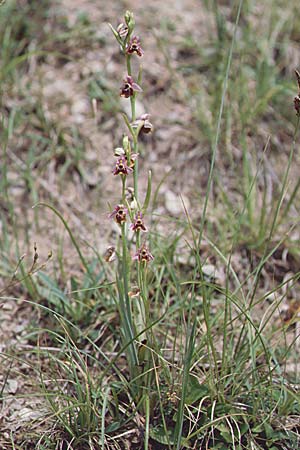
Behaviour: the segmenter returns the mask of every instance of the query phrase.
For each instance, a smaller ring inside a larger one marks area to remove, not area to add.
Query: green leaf
[[[161,427],[155,427],[150,430],[150,437],[160,444],[169,445],[174,445],[175,441],[175,438],[173,430],[168,430],[168,436],[166,436],[165,428]]]
[[[78,284],[76,279],[72,276],[71,277],[70,281],[71,283],[71,289],[74,293],[72,294],[77,298],[79,297],[77,292],[76,292],[78,289]]]
[[[117,41],[120,45],[123,45],[123,43],[118,33],[110,23],[108,23],[108,27],[109,26]]]
[[[258,425],[253,428],[252,429],[252,433],[257,434],[259,434],[263,432],[263,427],[260,423],[260,425]]]
[[[55,281],[53,280],[47,275],[43,271],[38,272],[38,277],[42,282],[44,286],[38,286],[38,290],[40,294],[44,296],[46,300],[53,304],[54,306],[66,308],[66,309],[70,306],[70,302],[68,297],[64,293],[57,285]]]
[[[208,397],[210,393],[209,388],[204,384],[200,384],[198,380],[194,375],[190,374],[189,373],[188,379],[187,390],[186,403],[189,404],[193,404],[195,403],[200,399],[204,397]]]
[[[270,439],[270,438],[274,438],[274,431],[272,427],[272,426],[267,423],[265,423],[264,426],[265,433],[267,438]]]
[[[248,432],[249,428],[249,427],[248,423],[244,423],[240,425],[239,426],[240,432],[242,436],[246,433]]]
[[[143,213],[145,213],[148,207],[150,201],[152,188],[152,173],[150,170],[148,173],[148,179],[147,190],[143,207]]]
[[[232,435],[230,431],[229,427],[228,427],[223,423],[218,423],[215,427],[220,433],[220,434],[227,443],[232,443]]]

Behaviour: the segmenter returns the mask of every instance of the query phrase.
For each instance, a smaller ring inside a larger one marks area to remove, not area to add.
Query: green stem
[[[136,111],[135,105],[136,95],[135,93],[130,97],[131,107],[131,120],[133,123],[136,119],[136,114],[135,109]],[[127,71],[129,76],[132,76],[131,63],[131,57],[130,55],[126,55],[126,59]]]
[[[126,300],[126,307],[128,315],[129,317],[131,314],[131,310],[130,306],[128,293],[129,291],[128,274],[127,253],[127,242],[126,235],[125,224],[124,222],[121,226],[122,238],[122,268],[123,276],[124,288],[124,292]]]
[[[126,176],[124,175],[122,175],[122,202],[125,206],[126,200]]]
[[[150,431],[150,406],[149,395],[147,392],[145,399],[145,414],[146,418],[145,429],[145,436],[144,449],[147,450],[148,450],[149,439]]]
[[[136,94],[133,94],[130,98],[131,106],[131,111],[132,121],[133,123],[136,119]]]
[[[136,245],[137,249],[139,249],[141,245],[140,233],[139,229],[136,234]]]
[[[134,171],[134,195],[136,200],[138,201],[138,159],[135,160]],[[131,109],[131,123],[133,123],[136,119],[136,95],[135,93],[130,97]],[[132,75],[131,62],[131,57],[130,55],[126,55],[126,60],[127,72],[130,77]],[[138,136],[135,134],[133,137],[133,151],[134,153],[138,153],[138,144],[137,140]]]
[[[136,158],[134,168],[134,195],[137,202],[138,202],[138,158]],[[137,144],[134,144],[134,151],[136,154],[137,150]]]
[[[126,54],[126,62],[128,75],[131,76],[131,61],[130,57],[131,59],[130,55]]]
[[[148,292],[146,278],[146,267],[144,262],[142,268],[141,266],[141,271],[142,295],[144,303],[145,311],[145,326],[148,327],[149,323],[149,309]]]
[[[33,208],[41,206],[43,206],[49,209],[54,212],[54,213],[60,220],[63,224],[77,252],[83,266],[90,277],[91,280],[94,280],[94,276],[91,270],[80,249],[80,247],[77,242],[69,226],[66,221],[63,217],[61,213],[51,205],[44,202],[39,202],[33,206]]]
[[[134,122],[135,120],[135,93],[130,97],[131,111],[131,121]],[[132,76],[131,65],[131,57],[130,55],[126,55],[126,60],[127,72],[129,76]]]

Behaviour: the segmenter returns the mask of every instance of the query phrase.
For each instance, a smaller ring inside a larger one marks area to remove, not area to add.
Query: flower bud
[[[296,111],[296,114],[299,118],[300,116],[300,97],[298,96],[297,95],[294,99],[294,107]]]
[[[129,35],[131,34],[134,29],[135,25],[134,15],[130,11],[126,11],[125,16],[124,16],[126,24],[128,28]]]
[[[120,23],[118,26],[116,31],[118,35],[122,40],[126,38],[128,33],[128,26],[123,23]]]
[[[297,79],[298,87],[298,94],[294,99],[294,107],[296,111],[297,116],[300,117],[300,73],[296,70],[295,69],[295,74]]]
[[[115,247],[113,246],[109,246],[106,250],[104,254],[104,260],[107,262],[111,262],[115,260],[116,258],[116,254]]]
[[[126,151],[130,150],[130,143],[129,139],[127,135],[126,134],[123,138],[123,147],[125,151],[126,153]]]
[[[115,148],[114,152],[114,156],[118,157],[125,156],[125,152],[124,148],[120,147],[116,147],[118,148]]]

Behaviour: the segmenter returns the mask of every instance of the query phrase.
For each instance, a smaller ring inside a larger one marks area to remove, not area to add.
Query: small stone
[[[202,266],[202,270],[203,274],[210,278],[215,278],[215,275],[217,270],[215,266],[211,264],[207,264]]]
[[[206,264],[202,266],[202,271],[205,277],[206,277],[210,280],[214,280],[212,281],[217,282],[221,283],[224,282],[225,276],[225,275],[222,269],[218,269],[215,265],[211,264]]]
[[[17,392],[18,386],[18,381],[13,379],[8,379],[5,386],[4,391],[5,393],[14,394]]]
[[[185,208],[188,210],[190,206],[190,203],[186,196],[182,195],[181,196],[169,190],[168,189],[165,193],[165,205],[169,213],[175,216],[179,215],[184,214],[184,210]]]

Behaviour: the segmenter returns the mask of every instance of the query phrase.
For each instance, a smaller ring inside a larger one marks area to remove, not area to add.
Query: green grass
[[[204,187],[195,187],[196,203],[183,211],[179,219],[155,214],[160,200],[160,182],[149,206],[153,212],[150,241],[154,259],[145,275],[149,293],[150,307],[146,330],[140,323],[134,336],[127,314],[118,297],[114,263],[106,263],[96,239],[108,239],[107,226],[94,234],[98,216],[105,217],[107,208],[100,200],[103,188],[100,184],[91,188],[86,181],[88,139],[79,126],[65,124],[46,114],[44,96],[31,96],[30,66],[34,57],[42,64],[57,66],[74,60],[74,48],[86,51],[90,46],[106,44],[93,35],[95,24],[85,15],[80,15],[72,28],[64,17],[49,22],[49,5],[40,4],[37,10],[29,1],[21,11],[17,2],[8,2],[0,8],[1,52],[0,71],[2,118],[0,185],[0,306],[16,308],[16,313],[29,319],[22,336],[1,352],[0,405],[4,415],[8,414],[7,404],[12,399],[28,398],[28,405],[38,404],[42,414],[8,434],[6,427],[0,439],[0,447],[6,449],[151,449],[299,449],[299,402],[298,333],[299,242],[298,233],[299,183],[297,173],[298,128],[292,101],[298,90],[287,54],[299,37],[296,1],[291,1],[281,18],[281,2],[266,2],[261,20],[256,13],[257,2],[249,0],[236,5],[226,9],[217,1],[205,2],[205,13],[212,18],[212,33],[199,44],[189,30],[182,34],[178,23],[162,23],[157,49],[172,77],[169,94],[191,109],[191,127],[195,141],[204,151],[198,158],[210,168]],[[107,73],[91,76],[84,86],[86,95],[96,99],[103,115],[99,128],[120,112],[119,100]],[[106,210],[82,210],[75,202],[67,203],[67,185],[81,190],[83,203],[93,202]],[[167,46],[170,30],[177,30],[182,39],[176,41],[178,60],[171,61]],[[55,180],[46,193],[42,189],[52,168]],[[15,395],[10,392],[9,379],[17,379],[20,387]],[[134,320],[139,320],[140,305],[133,302]],[[47,22],[57,32],[41,31]]]

